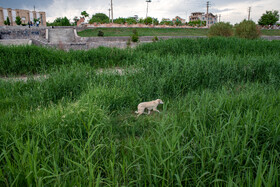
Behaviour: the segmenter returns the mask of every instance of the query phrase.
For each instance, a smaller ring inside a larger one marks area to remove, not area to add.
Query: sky
[[[0,7],[7,8],[33,10],[35,5],[36,11],[46,11],[47,21],[52,22],[55,18],[66,16],[72,20],[76,16],[80,17],[81,11],[86,11],[91,16],[96,13],[104,13],[109,15],[110,4],[111,0],[0,0]],[[262,15],[267,10],[278,10],[280,13],[280,0],[254,0],[256,1],[248,0],[211,0],[210,3],[209,11],[215,15],[221,15],[221,21],[233,24],[241,22],[243,20],[248,18],[248,8],[251,7],[251,19],[256,22],[257,22]],[[206,0],[152,0],[152,2],[148,4],[148,16],[158,18],[160,22],[162,18],[174,18],[175,16],[179,16],[189,22],[189,17],[192,12],[206,12]],[[120,17],[131,17],[137,14],[139,18],[146,18],[147,5],[146,0],[113,0],[113,11],[114,19]]]

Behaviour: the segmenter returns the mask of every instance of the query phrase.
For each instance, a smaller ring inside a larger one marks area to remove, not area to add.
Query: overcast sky
[[[47,21],[52,21],[56,18],[65,16],[71,19],[77,16],[79,17],[81,12],[85,10],[91,16],[96,13],[102,13],[109,14],[110,2],[112,0],[0,0],[0,6],[4,8],[23,9],[33,10],[34,4],[37,11],[45,11],[47,16]],[[260,17],[267,10],[280,10],[280,0],[254,0],[256,1],[248,0],[211,0],[209,11],[214,14],[221,15],[221,21],[230,22],[233,24],[237,23],[248,17],[248,7],[252,7],[251,17],[253,21],[257,22]],[[174,18],[175,16],[179,16],[189,21],[188,17],[191,12],[206,12],[206,0],[153,0],[149,3],[148,16],[154,17],[160,20],[163,18]],[[123,17],[128,17],[136,15],[145,19],[147,5],[146,0],[113,0],[113,8],[114,18]]]

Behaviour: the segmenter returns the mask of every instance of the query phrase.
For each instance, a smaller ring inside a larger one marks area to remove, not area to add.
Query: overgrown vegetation
[[[188,23],[187,24],[187,25],[192,26],[198,26],[202,27],[206,26],[206,21],[197,20],[195,21],[191,21]]]
[[[187,28],[189,29],[181,28],[137,28],[137,30],[139,34],[139,36],[206,36],[208,32],[208,29],[199,29]],[[134,28],[95,28],[93,29],[89,29],[78,32],[78,35],[84,37],[96,37],[99,30],[102,30],[105,34],[106,32],[106,36],[131,36],[131,32],[132,32]]]
[[[121,49],[100,48],[87,51],[71,51],[67,52],[33,46],[9,47],[0,46],[0,75],[31,74],[48,74],[48,78],[39,80],[30,78],[27,82],[9,81],[0,79],[0,186],[72,186],[78,184],[82,186],[234,186],[279,186],[280,170],[280,127],[280,104],[280,70],[279,41],[248,40],[233,38],[207,38],[203,39],[176,39],[142,45],[134,49]],[[160,114],[154,113],[136,118],[134,112],[140,102],[151,100],[161,98],[165,104],[159,107]],[[124,69],[122,74],[112,72],[115,67]]]
[[[241,38],[251,39],[255,39],[259,38],[261,34],[260,29],[253,21],[249,20],[245,20],[235,26],[235,35]]]
[[[98,34],[99,37],[103,37],[104,36],[104,32],[100,30],[99,29]]]
[[[133,33],[131,37],[132,42],[138,42],[139,40],[139,38],[137,29],[133,29]]]
[[[208,34],[208,36],[212,37],[217,36],[228,37],[232,36],[234,32],[233,27],[230,23],[220,22],[218,23],[216,23],[210,27]]]
[[[90,24],[95,23],[101,23],[101,24],[105,23],[109,23],[109,18],[106,14],[102,13],[97,13],[93,15],[92,16],[92,17],[89,21]]]
[[[70,20],[66,17],[61,17],[57,18],[54,20],[55,21],[51,23],[47,23],[47,26],[71,26]],[[36,23],[37,19],[36,22],[34,19],[34,23]]]

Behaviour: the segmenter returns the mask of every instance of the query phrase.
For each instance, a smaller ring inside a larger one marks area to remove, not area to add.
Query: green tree
[[[274,25],[279,19],[279,13],[276,9],[275,11],[271,12],[273,11],[266,11],[266,13],[264,13],[261,17],[258,22],[259,25]]]
[[[89,17],[89,15],[86,11],[82,11],[84,12],[81,12],[81,14],[84,18]]]
[[[126,22],[126,18],[122,18],[120,17],[116,19],[114,19],[114,23],[120,24],[124,24]]]
[[[175,25],[178,26],[182,25],[182,24],[181,20],[177,19],[176,18]]]
[[[21,25],[22,21],[21,23],[21,18],[18,16],[17,16],[15,21],[17,25]]]
[[[10,25],[10,20],[8,16],[7,18],[4,22],[5,25]]]
[[[144,23],[147,25],[149,25],[153,23],[153,18],[152,17],[148,17],[144,19]]]
[[[74,25],[77,25],[77,23],[79,20],[79,19],[76,15],[73,19],[74,23]]]
[[[125,22],[130,25],[131,24],[136,24],[137,22],[135,18],[131,17],[129,18],[127,18]]]
[[[97,14],[93,15],[89,22],[91,24],[96,22],[97,23],[101,23],[101,24],[105,23],[109,23],[109,18],[106,14],[102,13],[95,13]]]
[[[53,23],[50,23],[49,26],[71,26],[70,21],[67,17],[62,17],[64,18],[58,17],[60,18],[56,18]]]

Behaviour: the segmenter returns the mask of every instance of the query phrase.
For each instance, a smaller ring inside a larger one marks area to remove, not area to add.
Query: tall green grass
[[[34,47],[1,47],[1,52],[5,57],[13,50],[17,51],[12,58],[4,58],[7,62],[20,61],[24,68],[17,70],[7,65],[8,70],[3,71],[1,75],[27,74],[33,71],[48,73],[49,77],[39,81],[31,78],[26,82],[0,80],[0,186],[106,186],[217,186],[279,186],[280,119],[279,110],[280,93],[279,86],[280,57],[275,50],[280,46],[280,42],[252,41],[216,38],[200,40],[171,40],[141,46],[133,50],[125,50],[101,48],[89,51],[76,51],[66,52]],[[150,100],[160,98],[166,103],[158,107],[161,113],[154,113],[136,118],[135,111],[139,102]],[[35,54],[40,51],[47,54],[40,55],[46,64],[37,69],[33,67],[28,67],[33,58],[24,58],[27,51]],[[100,73],[99,68],[120,66],[127,70],[124,74],[110,73]],[[57,55],[63,60],[52,63],[48,54]],[[206,43],[210,48],[203,48]]]

